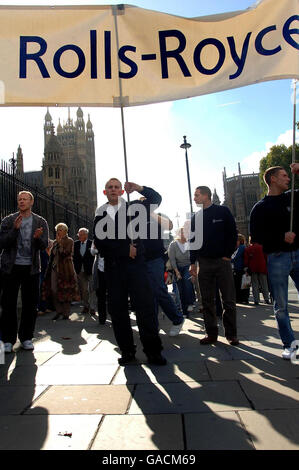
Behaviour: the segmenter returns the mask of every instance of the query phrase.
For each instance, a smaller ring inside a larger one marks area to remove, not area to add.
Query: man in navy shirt
[[[195,189],[194,200],[198,206],[202,203],[203,211],[203,242],[201,248],[197,250],[190,249],[190,257],[191,261],[190,272],[193,277],[197,276],[196,260],[199,264],[199,271],[198,275],[199,283],[202,299],[206,336],[199,341],[204,345],[217,342],[218,332],[215,297],[216,289],[216,280],[221,293],[223,304],[223,324],[226,338],[231,345],[238,345],[236,318],[236,311],[235,290],[231,262],[231,256],[236,247],[237,235],[236,223],[229,209],[224,206],[214,205],[211,200],[211,192],[209,188],[205,186],[200,186]],[[195,231],[195,214],[191,220],[191,233]]]
[[[273,306],[279,332],[284,348],[282,355],[283,359],[290,359],[295,350],[294,342],[295,338],[291,325],[288,310],[288,277],[291,276],[299,293],[299,190],[294,191],[294,204],[293,227],[290,231],[291,192],[287,190],[289,186],[290,179],[284,168],[280,166],[276,166],[267,169],[264,175],[264,180],[268,187],[268,194],[253,207],[250,217],[250,229],[252,241],[261,244],[267,256],[268,279],[271,292],[274,301]],[[299,163],[291,164],[292,173],[299,174]]]

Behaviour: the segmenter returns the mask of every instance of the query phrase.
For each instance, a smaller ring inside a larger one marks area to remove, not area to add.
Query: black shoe
[[[230,345],[235,346],[239,345],[239,340],[235,337],[228,337],[227,340],[228,341]]]
[[[165,365],[167,364],[167,360],[159,353],[156,354],[148,355],[148,362],[149,364],[158,365]]]
[[[200,344],[203,345],[208,345],[213,344],[217,342],[217,336],[206,335],[204,338],[200,339]]]
[[[135,361],[135,353],[123,353],[121,358],[118,359],[119,366],[120,365],[126,365],[131,363]]]
[[[104,325],[105,325],[106,321],[106,316],[104,315],[99,315],[99,324]]]

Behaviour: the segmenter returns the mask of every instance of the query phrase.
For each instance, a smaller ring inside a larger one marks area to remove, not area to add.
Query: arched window
[[[60,178],[60,169],[59,168],[55,168],[55,178],[58,179]]]
[[[53,177],[53,168],[50,167],[48,170],[48,175],[49,177]]]

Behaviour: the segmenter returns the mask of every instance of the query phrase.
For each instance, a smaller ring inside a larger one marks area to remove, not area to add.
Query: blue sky
[[[213,94],[178,101],[125,109],[125,116],[129,174],[129,180],[153,187],[159,191],[163,198],[161,210],[173,218],[179,212],[181,225],[189,208],[189,203],[184,152],[180,147],[185,134],[192,147],[188,150],[192,192],[197,185],[207,184],[223,198],[222,171],[225,166],[228,177],[238,172],[238,161],[244,173],[258,171],[260,158],[276,143],[291,144],[293,111],[291,80],[278,80]],[[46,108],[0,108],[0,119],[2,132],[0,158],[8,160],[20,144],[24,154],[25,170],[40,170],[43,153],[43,124]],[[83,108],[85,121],[89,115],[95,132],[99,204],[105,202],[101,191],[106,180],[111,176],[118,176],[123,182],[124,173],[120,113],[119,109],[97,108]],[[140,7],[187,17],[200,16],[245,9],[255,4],[255,0],[136,0],[133,4]],[[62,122],[67,119],[67,108],[49,108],[56,127],[60,116]],[[56,1],[52,4],[116,4],[120,1]],[[0,4],[48,4],[52,2],[13,2],[5,1]],[[76,120],[76,108],[71,108],[71,117]]]

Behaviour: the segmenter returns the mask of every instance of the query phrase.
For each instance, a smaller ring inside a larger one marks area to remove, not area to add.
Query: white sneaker
[[[291,348],[284,348],[284,350],[282,354],[282,358],[285,359],[290,360],[292,355],[297,348],[295,347],[296,348],[289,347]]]
[[[4,349],[5,353],[11,353],[12,351],[12,347],[13,347],[12,343],[5,343],[4,345]]]
[[[173,325],[171,328],[169,332],[169,336],[175,336],[179,335],[180,332],[182,328],[185,321],[185,318],[181,323],[177,325]]]
[[[25,340],[25,341],[21,343],[23,349],[28,350],[33,350],[34,348],[33,344],[31,340]]]

